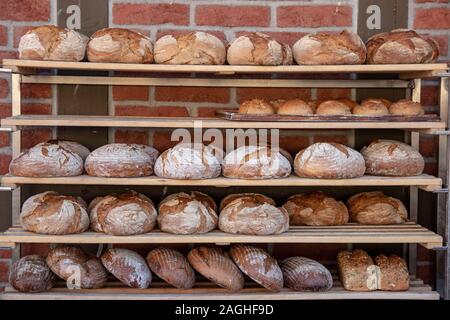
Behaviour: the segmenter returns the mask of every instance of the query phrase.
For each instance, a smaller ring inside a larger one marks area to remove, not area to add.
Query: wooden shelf
[[[21,243],[60,243],[83,244],[150,244],[187,243],[212,243],[219,244],[242,243],[409,243],[420,244],[429,249],[442,246],[442,237],[423,227],[412,222],[399,225],[373,226],[350,224],[339,226],[292,226],[287,232],[277,235],[257,236],[230,234],[217,230],[204,234],[182,235],[176,235],[155,230],[146,234],[131,236],[114,236],[90,231],[79,234],[69,235],[45,235],[29,232],[18,226],[12,227],[5,232],[0,234],[0,242],[2,246],[11,247]]]

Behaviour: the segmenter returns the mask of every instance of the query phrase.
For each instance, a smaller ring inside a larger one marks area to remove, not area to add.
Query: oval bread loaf
[[[251,197],[253,198],[260,203],[267,203],[273,206],[277,205],[276,204],[275,201],[271,198],[267,196],[257,193],[241,193],[237,194],[232,194],[228,195],[224,198],[221,200],[219,209],[221,211],[230,203],[235,200],[239,198],[247,197]]]
[[[57,278],[55,274],[49,268],[44,257],[37,255],[28,255],[17,260],[12,266],[9,275],[9,282],[14,289],[21,292],[35,293],[49,290],[55,285]]]
[[[369,98],[362,101],[360,105],[355,106],[352,110],[353,114],[357,115],[376,116],[380,116],[389,115],[389,111],[388,107],[390,106],[390,102],[385,99],[383,99]]]
[[[283,273],[284,285],[289,288],[296,291],[326,291],[332,288],[333,284],[332,276],[329,270],[324,266],[318,262],[309,258],[294,256],[284,260],[280,263],[280,267]]]
[[[413,116],[422,115],[425,113],[424,109],[420,103],[405,99],[403,99],[391,104],[389,107],[389,112],[394,115],[409,116]]]
[[[385,291],[405,291],[409,289],[409,273],[406,261],[400,257],[393,254],[388,256],[381,254],[374,258],[376,265],[379,269],[380,276],[378,289]]]
[[[79,155],[83,160],[84,161],[90,153],[90,151],[88,148],[77,142],[68,140],[48,140],[47,143],[59,145],[68,150]]]
[[[241,103],[239,107],[238,112],[239,114],[260,115],[267,115],[274,114],[275,112],[273,105],[270,103],[260,99],[253,99],[251,100],[247,100]]]

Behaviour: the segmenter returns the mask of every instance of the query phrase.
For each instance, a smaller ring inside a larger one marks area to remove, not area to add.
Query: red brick
[[[149,99],[149,87],[145,86],[114,86],[113,89],[113,99],[118,101],[127,100],[136,100],[145,101]]]
[[[35,26],[14,26],[13,29],[13,45],[16,49],[19,46],[20,38],[29,30]]]
[[[38,0],[40,1],[32,0],[2,0],[0,3],[0,20],[27,21],[49,21],[50,17],[50,0]]]
[[[306,35],[306,33],[300,32],[264,32],[267,34],[271,36],[278,41],[289,45],[292,46],[301,38],[305,35]]]
[[[289,152],[294,157],[301,150],[305,148],[309,145],[309,138],[306,136],[296,136],[290,135],[292,136],[280,136],[279,146]]]
[[[188,110],[184,107],[161,106],[161,107],[136,106],[119,106],[121,105],[115,107],[115,116],[132,116],[155,117],[185,117],[189,116]]]
[[[11,155],[1,154],[0,155],[0,175],[1,175],[5,174],[9,172],[9,164],[11,161]]]
[[[450,8],[445,8],[440,8],[416,9],[415,14],[414,24],[414,28],[421,29],[450,29]]]
[[[438,100],[439,92],[439,87],[437,86],[422,86],[421,103],[424,106],[434,106],[438,105],[439,99]]]
[[[323,6],[282,6],[277,9],[277,26],[282,27],[337,27],[352,26],[352,8],[348,6],[343,6],[325,5]]]
[[[113,22],[116,24],[132,24],[153,25],[164,24],[185,25],[189,25],[189,6],[184,4],[164,3],[148,4],[118,3],[113,5],[112,11],[113,15]]]
[[[427,162],[426,161],[425,166],[423,173],[435,176],[437,176],[438,172],[438,167],[436,162]]]
[[[26,129],[21,131],[22,149],[28,149],[36,145],[36,144],[50,140],[52,137],[52,130],[49,128],[33,128],[31,129]]]
[[[9,85],[7,80],[5,79],[0,78],[0,99],[3,99],[7,97],[9,93]]]
[[[162,29],[157,31],[156,39],[158,39],[166,35],[172,35],[176,37],[191,32],[191,30],[180,30],[166,29]],[[203,30],[202,31],[213,35],[217,37],[225,43],[226,45],[227,41],[226,36],[223,31]]]
[[[417,246],[417,257],[418,261],[423,261],[434,262],[436,258],[436,252],[432,250],[427,249],[421,246]]]
[[[320,100],[332,99],[345,98],[351,98],[351,89],[347,88],[318,88],[317,91],[317,99]]]
[[[170,131],[156,131],[153,133],[152,146],[155,148],[161,152],[162,152],[172,147],[178,143],[180,141],[173,141],[171,140],[171,136],[172,132]]]
[[[4,59],[14,59],[18,58],[18,52],[16,51],[0,51],[0,61],[2,61]]]
[[[172,101],[195,102],[207,102],[224,103],[228,103],[230,98],[229,92],[229,88],[217,88],[213,87],[209,88],[197,87],[157,87],[155,90],[155,99],[158,101]]]
[[[0,26],[0,45],[3,46],[7,46],[8,42],[8,28],[5,26]]]
[[[1,132],[0,135],[0,148],[5,147],[10,145],[10,133],[5,132]]]
[[[335,261],[337,256],[338,252],[346,249],[346,244],[294,244],[296,245],[288,244],[275,244],[273,247],[273,254],[276,258],[280,260],[293,256],[303,256],[311,258],[316,260],[323,261]]]
[[[12,251],[9,249],[0,249],[0,259],[10,259],[12,256]]]
[[[47,256],[49,249],[49,245],[47,244],[25,244],[21,246],[21,255],[24,256],[33,254],[37,254],[43,256]]]
[[[313,138],[313,142],[315,143],[322,142],[334,143],[338,143],[346,145],[348,144],[348,137],[345,135],[334,135],[330,136],[326,135],[319,135],[321,136],[316,136]]]
[[[438,147],[438,139],[437,137],[429,136],[422,136],[420,137],[419,146],[419,150],[421,154],[425,157],[434,157],[437,155]]]
[[[118,143],[134,143],[147,145],[148,143],[149,138],[148,131],[126,130],[116,130],[115,135],[115,142]]]
[[[52,90],[51,85],[45,84],[23,84],[21,88],[22,92],[22,98],[41,99],[48,99],[52,97]]]
[[[200,5],[196,7],[195,20],[197,25],[205,25],[229,27],[248,26],[269,26],[270,22],[270,8],[266,6],[238,6],[216,5]]]
[[[8,281],[10,265],[10,261],[8,260],[0,260],[0,282],[6,282]]]
[[[3,118],[11,116],[11,104],[7,103],[0,103],[0,119]]]
[[[22,104],[22,113],[25,114],[51,114],[51,105],[49,104],[32,103],[28,103],[26,104]]]
[[[417,278],[421,279],[427,284],[434,286],[435,284],[434,280],[435,278],[435,267],[434,263],[429,265],[419,266],[418,265],[416,274]]]
[[[5,288],[3,285],[2,287],[0,283],[0,292],[4,292]]]
[[[197,116],[200,117],[215,117],[216,115],[216,111],[221,109],[222,108],[208,107],[201,107],[197,108]]]
[[[279,99],[292,99],[297,98],[307,100],[310,98],[310,89],[306,88],[237,88],[237,99],[238,103],[248,100],[257,98],[260,99],[264,99],[268,101]]]

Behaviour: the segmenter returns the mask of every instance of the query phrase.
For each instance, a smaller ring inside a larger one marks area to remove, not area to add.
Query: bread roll
[[[230,203],[235,200],[239,198],[247,197],[251,197],[255,199],[257,201],[261,203],[266,203],[271,205],[274,206],[276,205],[275,201],[271,198],[267,196],[257,193],[240,193],[238,194],[232,194],[228,195],[224,198],[222,200],[219,207],[220,211]]]
[[[296,156],[294,160],[294,169],[296,174],[301,177],[309,178],[332,179],[346,179],[360,177],[364,175],[365,169],[365,164],[364,159],[360,153],[344,145],[335,143],[316,143],[300,151]]]
[[[188,180],[195,179],[204,179],[215,178],[219,176],[221,172],[221,151],[211,145],[206,146],[200,143],[180,143],[175,146],[163,152],[157,160],[155,164],[155,173],[158,177],[173,179],[184,179]]]
[[[211,34],[203,32],[191,32],[186,34],[178,36],[168,35],[162,37],[156,41],[154,50],[155,58],[155,62],[159,64],[180,64],[203,65],[220,65],[224,64],[226,56],[226,50],[224,45],[220,39]]]
[[[55,285],[57,278],[55,274],[49,268],[44,257],[37,255],[28,255],[16,261],[12,266],[9,275],[9,282],[14,289],[21,292],[33,293],[46,291],[50,289]]]
[[[277,114],[284,115],[309,115],[314,114],[314,110],[309,104],[304,101],[300,99],[292,99],[286,101],[278,107]]]
[[[377,191],[379,192],[365,192],[354,195],[346,202],[350,213],[351,220],[360,224],[373,225],[379,225],[400,224],[406,222],[408,213],[402,202],[398,199],[384,195],[383,192]]]
[[[275,259],[262,249],[247,245],[236,244],[231,246],[229,253],[231,257],[238,267],[249,277],[262,286],[271,291],[278,292],[283,288],[283,274]]]
[[[340,98],[336,99],[336,100],[343,103],[347,105],[351,110],[358,105],[357,102],[354,101],[350,99],[346,98]]]
[[[282,208],[278,208],[266,202],[266,198],[261,200],[258,196],[247,195],[236,199],[228,203],[222,210],[219,217],[219,229],[228,233],[254,235],[262,235],[279,234],[288,230],[289,226],[289,217],[287,212]]]
[[[352,111],[354,115],[376,116],[382,116],[389,115],[389,112],[388,108],[390,104],[389,100],[383,99],[370,98],[362,101],[360,105],[355,106]]]
[[[146,233],[152,231],[156,224],[157,212],[152,201],[145,196],[134,191],[131,191],[117,195],[115,194],[109,195],[97,200],[90,212],[91,228],[96,231],[118,236],[133,235]]]
[[[83,174],[83,159],[77,154],[68,150],[61,146],[55,144],[41,143],[22,153],[10,163],[9,170],[11,174],[15,176],[32,177],[54,177],[77,176]]]
[[[307,194],[299,194],[291,196],[283,206],[284,209],[288,212],[290,225],[303,225],[316,226],[339,225],[347,223],[349,219],[349,215],[346,207],[344,203],[340,201],[338,201],[322,192],[318,191]]]
[[[338,65],[363,64],[366,58],[366,49],[364,43],[358,35],[347,30],[343,30],[342,32],[338,33],[322,32],[318,32],[314,34],[309,34],[299,39],[293,46],[293,55],[296,62],[301,65]]]
[[[402,142],[391,140],[375,140],[368,146],[364,147],[361,151],[366,163],[366,174],[384,176],[414,176],[422,174],[424,167],[424,159],[418,151],[412,147]]]
[[[51,270],[59,277],[66,281],[68,286],[73,286],[73,288],[80,288],[85,289],[100,288],[105,285],[107,278],[107,273],[101,262],[97,257],[86,254],[79,247],[65,246],[61,246],[50,250],[47,257],[46,261]]]
[[[158,155],[158,151],[152,147],[136,144],[113,143],[105,145],[94,150],[87,158],[85,162],[85,168],[87,173],[92,176],[109,177],[130,177],[147,176],[152,175],[155,162]]]
[[[32,60],[43,60],[66,61],[80,61],[84,59],[87,45],[89,38],[73,30],[65,28],[65,29],[50,25],[45,25],[32,28],[24,35],[20,38],[18,50],[19,52],[19,59]]]
[[[374,264],[370,256],[364,250],[356,250],[352,252],[346,251],[339,252],[337,259],[339,274],[342,284],[346,290],[355,291],[373,291],[378,288],[379,270]]]
[[[240,270],[228,256],[222,252],[221,248],[199,247],[190,251],[187,257],[189,262],[195,270],[205,277],[221,287],[225,288],[230,291],[236,292],[243,288],[244,284],[244,277]]]
[[[159,207],[158,224],[161,231],[177,234],[197,234],[206,233],[216,228],[218,221],[218,217],[215,211],[217,207],[213,199],[207,195],[199,192],[194,191],[189,194],[185,193],[179,193],[173,194],[167,197],[160,203]]]
[[[128,29],[116,28],[105,28],[95,32],[91,37],[87,47],[87,57],[89,61],[94,62],[119,63],[128,63],[145,64],[153,62],[153,46],[151,40],[146,36]]]
[[[367,63],[372,64],[405,64],[428,63],[435,62],[439,56],[439,47],[436,41],[431,38],[419,35],[414,30],[397,29],[386,33],[380,33],[370,37],[366,43],[367,49]]]
[[[317,107],[315,111],[317,115],[347,115],[351,114],[351,108],[345,103],[338,100],[328,100],[321,102]]]
[[[64,140],[50,140],[46,143],[59,145],[68,150],[79,155],[83,160],[84,161],[90,153],[90,150],[86,147],[79,143],[74,141]]]
[[[227,60],[230,65],[265,65],[269,66],[282,65],[287,65],[292,64],[293,60],[292,51],[289,46],[278,42],[266,34],[257,32],[255,33],[249,33],[233,40],[230,44],[227,50]]]
[[[158,275],[162,279],[171,285],[179,289],[189,289],[193,287],[195,283],[195,274],[187,259],[182,254],[175,250],[166,248],[157,248],[149,252],[146,259],[151,271]]]
[[[278,151],[265,146],[252,146],[243,146],[227,154],[223,162],[222,167],[223,175],[228,178],[249,179],[266,179],[281,178],[289,176],[291,172],[291,165],[287,159]]]
[[[49,191],[37,194],[27,199],[23,204],[20,216],[20,223],[26,230],[37,233],[44,234],[61,235],[79,233],[86,231],[89,226],[89,217],[84,203],[73,197],[69,196],[60,195],[56,192]]]
[[[239,107],[238,113],[240,114],[261,115],[270,115],[275,113],[275,111],[273,107],[270,103],[260,99],[253,99],[251,100],[247,100],[241,103]]]
[[[388,256],[382,254],[375,257],[375,263],[379,269],[380,278],[378,288],[379,290],[388,291],[405,291],[409,289],[409,273],[407,265],[405,260],[396,255],[392,255]]]
[[[401,100],[391,104],[389,108],[389,112],[394,115],[409,116],[413,116],[422,115],[425,113],[424,109],[420,103],[405,99],[401,99]]]
[[[134,288],[147,288],[150,284],[152,280],[152,276],[150,271],[144,258],[134,251],[122,248],[112,248],[106,250],[101,257],[101,261],[104,267],[118,279],[127,286]]]
[[[280,267],[283,273],[284,285],[289,288],[296,291],[325,291],[331,289],[333,285],[333,282],[331,274],[329,270],[317,261],[304,257],[294,256],[284,260],[280,263]]]

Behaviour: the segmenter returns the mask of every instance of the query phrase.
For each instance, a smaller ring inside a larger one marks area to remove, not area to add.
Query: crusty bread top
[[[327,100],[322,102],[317,106],[316,110],[316,114],[329,115],[346,115],[351,114],[351,108],[345,103],[338,100]]]
[[[277,110],[277,114],[286,115],[307,115],[312,114],[314,113],[314,109],[306,102],[300,99],[291,99],[286,101],[280,105],[279,106]]]
[[[235,200],[239,198],[249,197],[260,203],[267,203],[271,205],[275,206],[275,201],[271,198],[262,194],[256,193],[240,193],[236,194],[231,194],[222,199],[220,203],[219,210],[221,211],[229,204]]]
[[[424,109],[420,103],[416,102],[406,99],[401,99],[394,103],[393,103],[389,106],[389,110],[391,114],[398,115],[404,115],[409,116],[418,115],[422,115],[425,113]]]
[[[243,102],[240,104],[238,112],[241,114],[250,114],[265,115],[274,114],[275,112],[273,107],[270,103],[260,99],[253,99],[251,100],[247,100]]]

